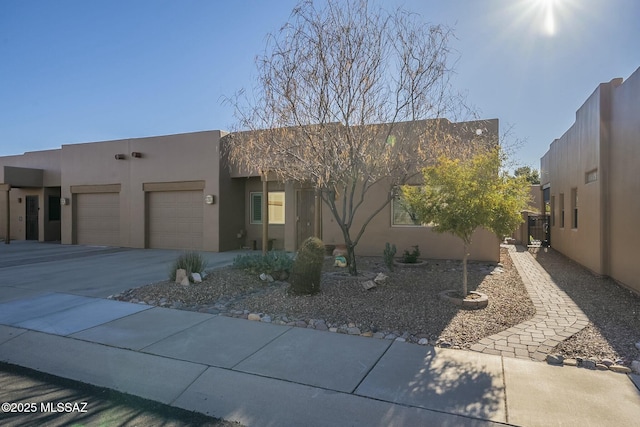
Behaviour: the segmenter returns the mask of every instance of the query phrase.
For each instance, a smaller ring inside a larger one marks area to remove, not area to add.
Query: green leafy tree
[[[516,177],[524,177],[529,183],[533,185],[540,184],[540,180],[539,171],[528,166],[522,166],[515,169],[514,174]]]
[[[481,227],[491,231],[501,238],[509,234],[522,222],[521,211],[525,209],[529,202],[528,183],[524,177],[511,177],[499,171],[503,157],[499,148],[494,148],[464,159],[455,159],[440,157],[435,165],[423,169],[424,186],[403,186],[402,190],[405,200],[422,223],[433,223],[436,232],[453,234],[462,240],[464,249],[463,260],[463,285],[462,292],[465,297],[468,293],[467,284],[467,262],[473,233]]]

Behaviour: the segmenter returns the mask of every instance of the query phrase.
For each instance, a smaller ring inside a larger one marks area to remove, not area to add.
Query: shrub
[[[188,251],[179,255],[177,259],[173,263],[169,272],[169,276],[170,280],[175,281],[177,268],[186,270],[188,278],[190,278],[191,273],[203,273],[207,266],[207,263],[200,252]]]
[[[420,253],[418,245],[413,246],[414,249],[410,252],[406,250],[406,248],[403,254],[402,262],[405,263],[411,264],[416,263],[420,255]]]
[[[265,254],[244,254],[236,256],[233,262],[233,267],[235,268],[244,270],[255,274],[264,273],[271,275],[276,272],[288,272],[291,270],[293,263],[291,256],[287,252],[281,251],[270,251]]]
[[[310,295],[318,293],[320,290],[321,275],[325,251],[323,243],[320,239],[314,237],[310,237],[303,242],[299,250],[291,272],[290,281],[291,285],[288,290],[289,294],[302,295]]]
[[[397,251],[395,244],[391,245],[387,242],[385,245],[385,248],[383,252],[384,261],[389,270],[393,272],[394,270],[394,258]]]

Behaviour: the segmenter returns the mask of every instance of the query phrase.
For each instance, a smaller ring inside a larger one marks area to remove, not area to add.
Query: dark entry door
[[[314,190],[297,190],[297,247],[300,248],[303,241],[307,238],[313,236],[314,228],[314,218],[315,196]]]
[[[25,217],[26,223],[25,225],[26,229],[26,240],[39,240],[38,211],[39,211],[38,196],[26,196],[26,213]]]

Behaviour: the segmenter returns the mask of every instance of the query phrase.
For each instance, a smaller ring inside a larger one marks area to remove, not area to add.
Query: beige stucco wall
[[[601,88],[599,87],[576,112],[576,121],[561,138],[554,140],[541,162],[543,184],[550,184],[550,195],[555,202],[552,207],[551,244],[556,249],[597,273],[603,273],[602,261],[600,255],[601,234],[600,229],[601,225],[600,204],[600,193],[597,182],[585,184],[585,173],[598,168],[600,160],[599,149],[601,143],[600,122]],[[578,229],[572,228],[571,193],[572,188],[577,189],[578,199]],[[560,194],[564,194],[565,226],[561,228],[560,211]]]
[[[610,240],[609,260],[610,276],[640,292],[640,263],[638,259],[640,236],[640,182],[638,171],[640,164],[640,68],[621,85],[612,89],[610,130],[611,142],[609,165],[608,211]]]
[[[219,199],[219,147],[220,131],[206,131],[193,133],[82,144],[66,145],[62,147],[61,167],[64,172],[62,176],[62,197],[72,200],[71,186],[120,184],[120,245],[126,247],[145,248],[145,195],[142,184],[193,181],[205,181],[204,195],[210,194]],[[203,201],[203,250],[219,251],[219,218],[220,202],[208,206]],[[62,243],[73,244],[73,206],[66,205],[62,212]],[[125,160],[117,160],[113,157],[117,154],[125,154]],[[135,158],[130,155],[134,151],[142,154],[142,158]]]
[[[542,184],[550,184],[551,194],[555,201],[552,211],[551,243],[553,247],[598,274],[607,275],[640,292],[640,265],[637,261],[637,243],[640,239],[640,230],[637,225],[637,219],[640,213],[640,182],[637,177],[640,155],[639,141],[640,135],[640,68],[625,81],[619,78],[600,85],[576,113],[576,121],[562,137],[552,143],[549,150],[541,159]],[[578,229],[571,228],[571,188],[578,188]],[[560,193],[565,195],[565,228],[560,227]],[[587,173],[597,170],[597,180],[587,183]]]
[[[461,240],[449,234],[442,234],[434,232],[430,227],[414,226],[392,226],[391,206],[388,205],[376,216],[370,222],[356,248],[356,255],[375,256],[381,256],[386,242],[396,245],[398,255],[415,245],[420,246],[421,258],[434,259],[461,259],[463,255],[463,245]],[[485,261],[499,261],[499,241],[496,236],[484,230],[478,230],[473,236],[473,240],[470,250],[470,259]],[[351,230],[351,237],[355,237],[368,214],[380,206],[381,202],[387,198],[385,185],[380,184],[369,191],[363,205],[359,208]],[[341,231],[328,207],[323,204],[323,239],[326,244],[343,244],[344,240]]]

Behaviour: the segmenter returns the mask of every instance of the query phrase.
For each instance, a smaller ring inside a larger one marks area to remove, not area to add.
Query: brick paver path
[[[588,319],[580,309],[565,292],[558,288],[548,273],[543,269],[529,252],[522,247],[509,245],[509,254],[518,271],[536,309],[536,313],[533,318],[494,335],[484,338],[472,346],[471,350],[485,353],[512,357],[532,359],[543,361],[555,346],[586,327],[588,323]]]

